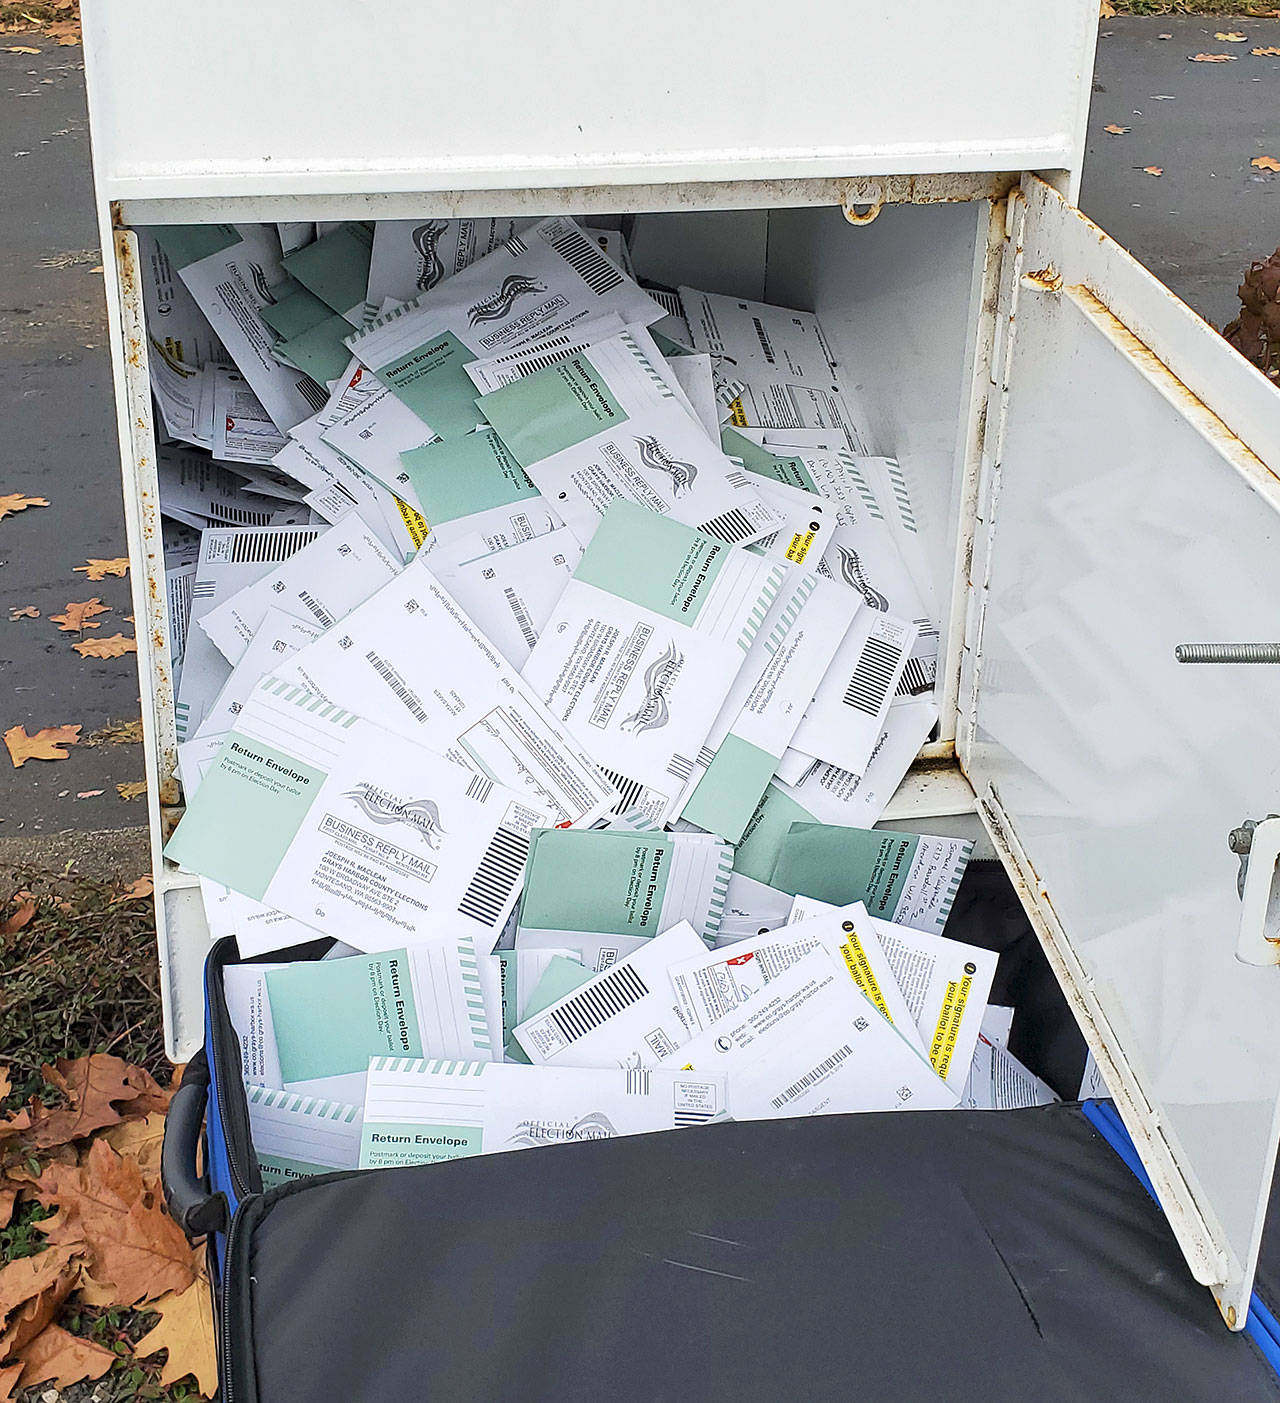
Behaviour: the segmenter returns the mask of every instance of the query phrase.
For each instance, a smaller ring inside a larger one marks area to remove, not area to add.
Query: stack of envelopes
[[[244,963],[226,972],[255,1141],[268,1176],[405,1163],[715,1121],[832,1112],[1033,1104],[1054,1094],[1007,1053],[1010,1012],[988,1007],[996,956],[944,934],[970,846],[958,839],[871,829],[938,719],[936,589],[898,463],[875,453],[864,413],[817,318],[808,312],[641,280],[619,230],[558,218],[177,227],[142,235],[153,388],[168,438],[160,462],[185,814],[165,854],[198,878],[213,936],[235,936]],[[322,935],[336,942],[322,961],[280,964],[271,955]]]

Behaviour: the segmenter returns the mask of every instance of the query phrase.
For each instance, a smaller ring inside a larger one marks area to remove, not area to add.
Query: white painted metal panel
[[[1173,652],[1180,641],[1280,640],[1280,393],[1100,232],[1040,182],[1029,180],[1021,254],[1002,446],[989,465],[974,568],[980,624],[972,633],[975,711],[961,726],[961,755],[999,846],[1016,862],[1045,937],[1197,1278],[1212,1286],[1228,1323],[1242,1327],[1278,1143],[1280,968],[1246,966],[1234,957],[1241,914],[1227,832],[1245,820],[1280,810],[1280,750],[1275,743],[1280,666],[1179,666]]]
[[[362,193],[761,180],[1031,169],[1079,175],[1096,29],[1096,0],[918,0],[910,7],[817,0],[778,6],[773,0],[655,0],[625,7],[594,0],[492,0],[480,5],[403,4],[392,0],[307,0],[306,5],[230,0],[83,0],[86,64],[99,194],[107,199]]]

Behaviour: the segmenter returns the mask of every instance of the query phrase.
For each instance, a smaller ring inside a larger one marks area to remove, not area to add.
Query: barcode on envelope
[[[627,1069],[625,1073],[626,1083],[626,1094],[630,1095],[649,1096],[651,1092],[651,1071],[647,1069]]]
[[[912,657],[907,662],[896,692],[899,697],[920,696],[932,690],[936,681],[937,665],[937,658],[923,659]]]
[[[459,912],[490,927],[495,926],[503,916],[503,908],[523,873],[528,851],[528,838],[504,827],[499,827],[458,907]]]
[[[742,510],[735,507],[703,522],[698,529],[704,533],[732,544],[738,544],[756,535],[756,529]]]
[[[567,1043],[575,1042],[647,995],[650,988],[632,966],[623,964],[618,966],[566,1001],[547,1015]]]
[[[610,811],[616,814],[624,814],[630,809],[638,805],[644,792],[643,783],[601,766],[601,773],[618,792],[620,796],[618,803]]]
[[[551,247],[573,267],[597,296],[602,296],[623,282],[623,275],[575,226],[559,237],[551,241]]]
[[[407,710],[422,724],[428,724],[429,718],[418,697],[403,681],[398,672],[378,654],[373,651],[368,651],[365,658]]]
[[[285,561],[298,550],[314,541],[320,533],[317,528],[306,528],[272,531],[253,531],[237,537],[232,541],[228,559],[230,563],[271,563]]]
[[[850,679],[843,698],[844,704],[873,717],[879,713],[894,682],[894,676],[902,657],[902,648],[894,643],[878,637],[870,637],[867,642]]]
[[[846,1044],[838,1049],[812,1070],[771,1100],[775,1109],[779,1109],[803,1093],[843,1062],[852,1052],[851,1046]]]
[[[305,376],[298,379],[295,383],[295,387],[299,393],[307,402],[316,413],[322,410],[328,401],[329,397],[328,391],[311,378]]]
[[[531,650],[538,642],[538,635],[533,626],[532,621],[522,600],[512,588],[503,586],[504,594],[517,624],[526,643]]]
[[[335,617],[324,605],[305,589],[299,589],[298,594],[299,599],[318,621],[326,628],[330,627],[335,621]]]

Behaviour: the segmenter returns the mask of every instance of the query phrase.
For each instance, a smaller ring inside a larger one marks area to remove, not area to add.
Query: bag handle
[[[211,1193],[207,1174],[198,1172],[197,1166],[210,1082],[206,1053],[201,1049],[188,1064],[181,1084],[171,1101],[167,1115],[162,1151],[161,1173],[165,1200],[170,1214],[191,1241],[215,1232],[225,1232],[229,1224],[228,1204],[224,1193]]]

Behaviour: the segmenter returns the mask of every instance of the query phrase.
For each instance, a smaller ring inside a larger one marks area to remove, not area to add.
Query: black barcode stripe
[[[697,764],[703,768],[709,768],[713,762],[717,752],[710,747],[704,745],[700,750],[697,759]]]
[[[651,1073],[649,1069],[626,1069],[626,1094],[648,1096],[651,1091]]]
[[[678,294],[674,290],[663,288],[647,287],[646,291],[651,298],[664,308],[667,314],[683,318],[683,310]]]
[[[232,541],[229,557],[230,563],[277,563],[287,559],[297,551],[317,538],[320,533],[318,527],[274,531],[266,530],[247,530]]]
[[[624,964],[616,967],[551,1011],[549,1016],[567,1042],[574,1042],[648,994],[649,990],[643,979],[631,966]]]
[[[638,804],[644,791],[644,784],[601,766],[600,771],[620,794],[619,802],[611,809],[612,813],[623,814]]]
[[[215,594],[217,587],[217,580],[196,580],[192,587],[192,599],[210,598]]]
[[[906,664],[896,694],[898,696],[918,696],[932,690],[936,681],[937,665],[937,658],[921,659],[912,657]]]
[[[429,717],[417,695],[408,687],[395,669],[375,652],[368,651],[365,658],[401,702],[420,723],[425,724],[429,723]]]
[[[681,1111],[677,1110],[674,1114],[674,1123],[676,1127],[704,1124],[711,1119],[713,1114],[712,1110],[700,1111]]]
[[[326,628],[331,627],[336,618],[312,595],[307,590],[298,590],[298,596],[301,601],[321,624]]]
[[[538,635],[533,626],[523,602],[511,587],[504,587],[504,592],[515,619],[528,646],[531,650],[538,642]]]
[[[215,502],[210,502],[202,513],[209,519],[226,525],[259,527],[269,525],[273,513],[272,509],[256,511]]]
[[[329,398],[328,391],[308,376],[304,376],[295,383],[295,387],[316,413],[323,409]]]
[[[467,796],[481,803],[486,802],[493,787],[493,782],[481,775],[477,774],[472,777],[467,789]]]
[[[513,254],[519,256],[528,252],[528,246],[520,236],[513,234],[506,242],[506,248]]]
[[[733,544],[738,544],[758,534],[747,517],[740,508],[733,508],[701,524],[698,529],[704,533]]]
[[[896,644],[874,637],[868,640],[848,684],[843,700],[845,705],[873,716],[879,713],[892,682],[894,672],[901,658],[902,650]]]
[[[522,876],[528,853],[528,837],[500,826],[458,907],[459,912],[493,928],[502,917],[502,909]]]
[[[603,254],[598,247],[585,237],[576,227],[571,227],[566,233],[551,241],[551,247],[573,267],[597,296],[602,296],[624,282],[623,274]]]
[[[759,318],[753,315],[751,319],[765,358],[770,365],[775,364],[776,358],[769,339],[764,327]]]
[[[666,766],[666,771],[679,781],[683,782],[688,780],[693,770],[693,761],[678,754],[674,754]]]
[[[780,1108],[800,1094],[837,1066],[850,1055],[852,1050],[847,1043],[822,1062],[810,1072],[793,1084],[785,1091],[771,1100],[774,1108]]]

